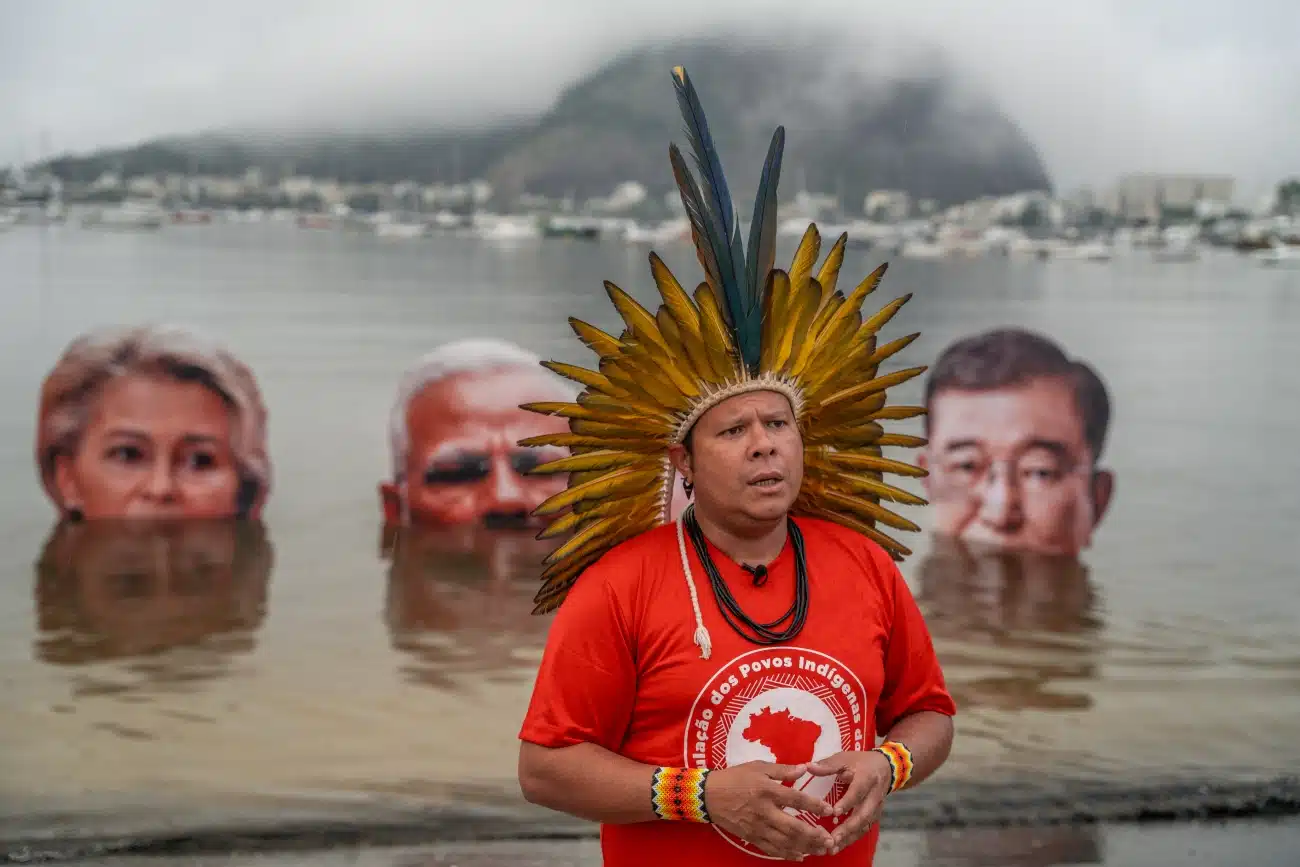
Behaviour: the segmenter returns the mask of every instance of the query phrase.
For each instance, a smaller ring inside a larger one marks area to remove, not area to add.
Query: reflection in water
[[[1089,693],[1060,693],[1051,688],[1054,682],[1095,678],[1098,637],[1102,624],[1096,609],[1095,594],[1085,566],[1075,558],[981,547],[948,537],[936,536],[930,554],[918,567],[919,598],[936,641],[950,641],[943,651],[944,666],[975,666],[986,671],[949,685],[960,708],[986,707],[1007,710],[1083,710],[1092,706]]]
[[[984,828],[928,831],[924,833],[924,856],[920,862],[933,867],[1059,867],[1104,863],[1101,831],[1095,825],[1035,828],[1027,827]]]
[[[536,540],[532,531],[490,529],[478,523],[449,526],[387,526],[383,533],[382,554],[390,562],[386,618],[394,648],[404,655],[403,675],[412,682],[449,690],[459,690],[463,674],[499,682],[526,682],[532,679],[551,618],[531,615],[543,558],[559,544],[556,540]]]
[[[62,522],[52,532],[37,563],[35,593],[38,632],[34,649],[35,658],[53,665],[77,667],[118,660],[139,680],[133,685],[100,683],[88,677],[76,688],[75,693],[123,693],[138,689],[174,689],[227,674],[233,657],[253,650],[255,633],[263,619],[274,554],[263,525],[257,522],[192,520],[167,522],[106,520],[93,522]]]

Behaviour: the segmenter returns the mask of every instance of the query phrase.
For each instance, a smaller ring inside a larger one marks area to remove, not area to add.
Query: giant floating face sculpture
[[[536,357],[513,345],[497,341],[469,340],[445,345],[424,358],[404,379],[391,421],[393,479],[379,486],[385,518],[389,523],[442,524],[475,523],[491,527],[534,527],[530,512],[547,498],[563,489],[567,479],[562,476],[528,475],[530,469],[565,454],[559,450],[518,446],[519,439],[567,430],[567,420],[524,411],[521,403],[572,400],[573,389],[541,367]]]
[[[45,489],[63,517],[77,519],[258,517],[269,490],[271,473],[266,448],[266,411],[256,382],[249,369],[223,349],[179,328],[149,326],[93,332],[72,341],[44,382],[39,412],[36,457]]]
[[[941,535],[1014,550],[1074,556],[1087,547],[1110,502],[1114,483],[1113,474],[1097,466],[1109,423],[1109,400],[1103,383],[1088,366],[1068,359],[1060,349],[1040,336],[1017,330],[999,330],[960,341],[948,349],[937,363],[927,387],[929,445],[921,457],[930,473],[924,484],[935,509],[935,529]]]

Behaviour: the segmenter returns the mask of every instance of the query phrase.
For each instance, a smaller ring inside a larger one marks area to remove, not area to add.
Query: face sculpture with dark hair
[[[1110,403],[1105,385],[1090,366],[1070,358],[1050,340],[1020,329],[999,329],[961,340],[943,352],[926,384],[927,431],[929,442],[920,459],[930,473],[923,484],[935,509],[935,530],[942,535],[1016,550],[1075,556],[1089,545],[1115,490],[1113,473],[1098,466],[1110,423]]]

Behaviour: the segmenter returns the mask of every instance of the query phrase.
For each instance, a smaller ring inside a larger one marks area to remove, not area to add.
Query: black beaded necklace
[[[695,516],[693,503],[685,512],[682,518],[697,555],[703,566],[723,616],[736,632],[752,643],[762,645],[778,644],[792,640],[801,632],[807,617],[810,593],[803,536],[795,522],[787,517],[788,528],[795,559],[795,597],[790,608],[780,617],[768,623],[757,623],[746,615],[721,576],[708,551],[704,535]],[[776,632],[776,627],[787,620],[791,621],[785,629]],[[747,633],[742,627],[742,623],[752,634]]]

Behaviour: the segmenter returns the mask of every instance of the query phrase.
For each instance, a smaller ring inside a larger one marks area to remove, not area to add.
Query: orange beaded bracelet
[[[704,769],[657,767],[652,778],[652,806],[657,817],[664,820],[711,823],[704,801],[704,789],[709,771]]]
[[[889,762],[891,767],[891,793],[897,791],[905,786],[910,779],[914,767],[912,757],[909,749],[901,743],[893,741],[887,741],[873,749],[883,754]]]

